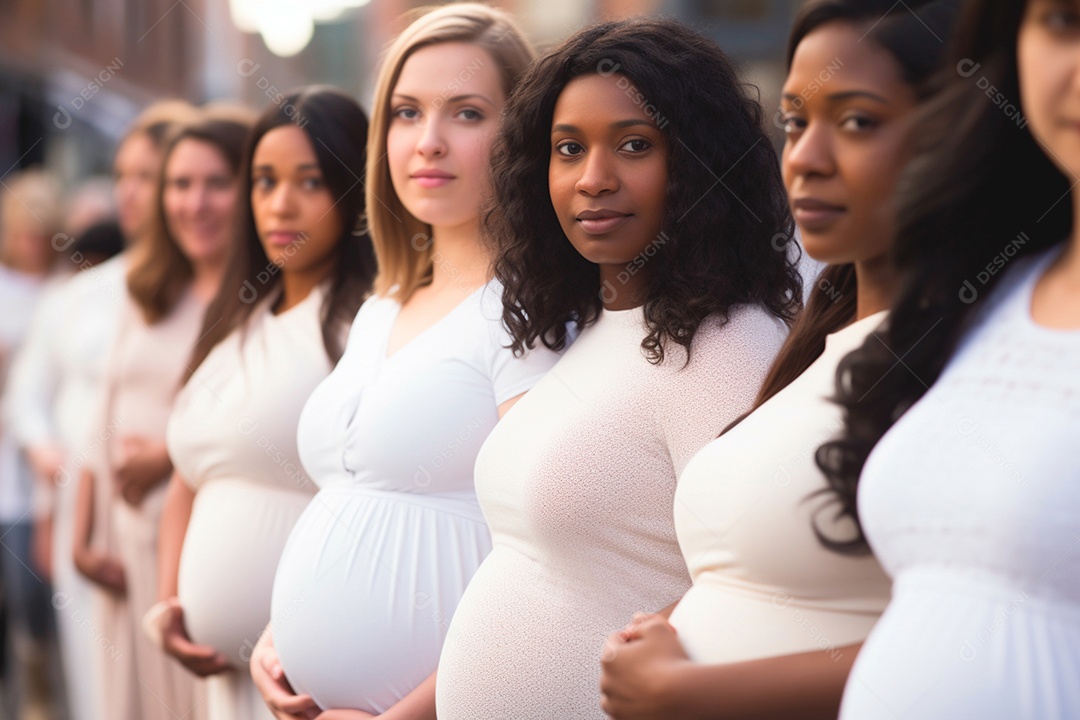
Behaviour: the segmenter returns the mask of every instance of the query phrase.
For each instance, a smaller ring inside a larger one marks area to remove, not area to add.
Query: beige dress
[[[201,327],[206,305],[187,291],[167,318],[148,326],[136,305],[126,297],[105,378],[98,435],[90,441],[98,448],[95,465],[94,546],[120,558],[126,572],[127,596],[120,600],[101,592],[101,659],[105,685],[103,716],[109,720],[193,720],[205,717],[205,685],[159,649],[141,631],[142,617],[158,599],[158,527],[164,503],[167,477],[145,496],[139,507],[132,507],[116,493],[114,471],[123,438],[132,435],[163,441],[171,409]]]

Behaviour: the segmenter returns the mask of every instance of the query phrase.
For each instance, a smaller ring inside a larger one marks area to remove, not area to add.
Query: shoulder
[[[731,308],[726,318],[716,314],[710,315],[701,322],[692,344],[693,352],[723,349],[725,354],[740,353],[756,354],[777,352],[787,336],[788,326],[779,318],[760,305],[741,305]]]

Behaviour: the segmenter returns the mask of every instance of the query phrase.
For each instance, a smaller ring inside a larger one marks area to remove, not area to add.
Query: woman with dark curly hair
[[[675,526],[694,584],[667,620],[658,615],[635,618],[629,627],[610,636],[603,657],[603,709],[615,719],[715,718],[738,718],[835,719],[849,669],[861,644],[889,601],[890,581],[872,556],[840,556],[821,546],[811,522],[827,484],[813,458],[818,444],[842,426],[840,410],[830,401],[837,363],[883,321],[895,284],[888,257],[894,223],[892,194],[909,155],[919,103],[929,96],[958,0],[909,0],[907,7],[890,0],[815,0],[802,7],[788,45],[788,72],[780,115],[787,135],[782,166],[790,201],[808,255],[828,264],[759,393],[753,412],[697,453],[681,477],[675,497]],[[819,529],[833,536],[851,531],[849,520],[823,517]]]
[[[967,4],[952,54],[949,82],[919,132],[920,150],[903,181],[894,254],[904,280],[886,326],[841,363],[837,395],[848,416],[843,436],[818,451],[840,512],[861,532],[828,539],[833,548],[847,553],[872,549],[894,582],[892,600],[854,663],[840,714],[850,720],[886,718],[1080,718],[1080,463],[1074,450],[1080,429],[1080,234],[1075,222],[1080,158],[1077,124],[1080,101],[1080,4],[1073,0],[978,0]]]
[[[475,484],[495,545],[466,592],[450,627],[438,674],[437,699],[439,718],[600,718],[596,653],[609,632],[637,609],[660,610],[677,600],[691,584],[673,531],[672,502],[676,478],[692,455],[749,407],[801,299],[801,281],[790,257],[772,244],[775,235],[791,236],[792,224],[775,155],[762,129],[762,110],[717,45],[674,21],[631,20],[585,28],[535,64],[508,102],[493,158],[494,199],[485,219],[497,249],[495,275],[504,283],[503,316],[517,353],[539,344],[561,350],[575,327],[581,334],[558,363],[493,431],[477,459]]]

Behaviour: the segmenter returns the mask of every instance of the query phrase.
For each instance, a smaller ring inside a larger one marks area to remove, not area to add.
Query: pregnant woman
[[[239,194],[241,156],[249,125],[237,120],[204,114],[200,119],[175,133],[165,148],[153,232],[133,247],[127,289],[103,384],[103,405],[93,443],[98,449],[79,487],[75,565],[92,580],[126,597],[113,608],[116,612],[103,628],[103,637],[130,637],[157,599],[159,524],[172,467],[165,446],[165,429],[188,359],[199,337],[206,308],[218,290],[233,238]],[[107,681],[105,717],[163,720],[191,713],[202,718],[203,699],[191,677],[138,633],[131,649],[101,642],[106,651],[102,664]],[[124,677],[121,669],[131,661],[130,676]],[[120,565],[109,559],[119,555]]]
[[[896,184],[909,156],[919,103],[926,98],[944,49],[935,36],[946,36],[958,3],[954,0],[909,0],[908,7],[894,5],[894,0],[814,0],[800,11],[788,46],[789,67],[780,114],[787,134],[782,166],[791,206],[808,254],[829,263],[758,396],[754,411],[699,452],[683,472],[675,498],[675,518],[681,549],[695,583],[667,620],[657,614],[610,638],[602,658],[604,710],[618,720],[787,718],[793,720],[836,718],[846,678],[858,649],[889,600],[890,582],[873,556],[833,553],[816,535],[831,541],[850,539],[854,533],[848,518],[834,519],[822,496],[829,485],[815,458],[819,443],[842,430],[842,412],[832,401],[837,363],[882,323],[893,292],[894,277],[889,260]],[[827,84],[807,99],[801,94],[828,63],[835,63]]]
[[[281,717],[307,717],[321,708],[327,717],[433,717],[434,672],[447,627],[468,581],[490,548],[490,537],[474,493],[473,470],[476,452],[501,415],[553,365],[558,355],[545,349],[515,357],[500,322],[500,287],[490,279],[490,263],[479,236],[480,206],[488,181],[489,150],[503,103],[533,54],[506,14],[478,4],[456,4],[436,10],[414,22],[390,48],[377,83],[366,178],[373,241],[380,264],[375,294],[357,314],[342,361],[310,397],[300,417],[298,440],[302,463],[320,490],[296,524],[283,553],[274,583],[271,628],[256,650],[251,670],[270,707]]]
[[[162,631],[164,649],[197,675],[210,676],[207,682],[209,720],[249,720],[270,716],[247,671],[250,654],[269,618],[272,582],[282,548],[297,518],[315,493],[314,485],[302,471],[296,448],[296,427],[303,403],[341,355],[348,328],[374,278],[374,259],[366,228],[363,187],[354,178],[365,163],[366,115],[353,99],[333,89],[315,86],[294,92],[265,112],[253,130],[242,172],[245,206],[240,238],[218,294],[209,309],[185,386],[178,396],[166,434],[175,468],[162,521],[160,595],[155,622]]]
[[[860,523],[865,538],[893,580],[893,598],[855,661],[840,710],[844,720],[985,718],[1059,720],[1080,718],[1080,460],[1076,451],[1080,428],[1080,197],[1075,185],[1080,174],[1080,84],[1080,8],[1071,0],[979,0],[968,4],[940,104],[919,135],[922,142],[900,211],[895,253],[907,280],[880,338],[871,338],[843,362],[837,391],[849,415],[843,440],[826,448],[838,507]],[[1001,102],[986,97],[987,86],[996,88]],[[905,365],[891,372],[898,356]]]
[[[715,44],[674,21],[639,20],[605,24],[581,31],[535,64],[509,103],[494,161],[494,234],[500,246],[496,275],[505,280],[504,319],[519,350],[535,343],[562,346],[568,320],[583,326],[579,337],[554,368],[492,433],[477,460],[477,488],[495,547],[473,580],[451,625],[438,673],[438,715],[445,720],[503,720],[600,718],[598,651],[607,635],[637,609],[659,610],[678,600],[691,584],[675,536],[671,505],[677,478],[690,457],[750,406],[801,298],[800,278],[784,252],[773,249],[772,237],[792,230],[777,159],[761,127],[762,110],[737,80],[731,64]],[[725,174],[726,189],[715,187],[715,172]]]

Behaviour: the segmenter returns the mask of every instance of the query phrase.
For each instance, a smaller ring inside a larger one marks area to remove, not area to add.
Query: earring
[[[357,222],[351,234],[356,237],[362,237],[368,234],[369,229],[368,228],[366,213],[360,213],[357,219]]]

